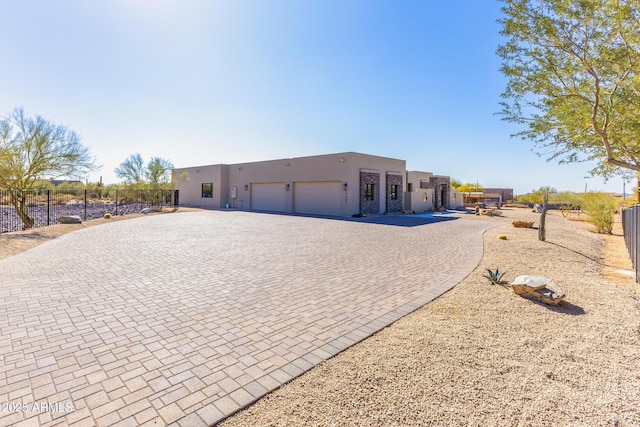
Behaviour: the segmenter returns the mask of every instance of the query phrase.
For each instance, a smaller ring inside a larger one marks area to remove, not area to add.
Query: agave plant
[[[488,279],[493,286],[493,284],[497,284],[499,285],[503,284],[502,278],[506,272],[500,272],[498,267],[494,271],[490,269],[486,269],[486,273],[482,276]]]

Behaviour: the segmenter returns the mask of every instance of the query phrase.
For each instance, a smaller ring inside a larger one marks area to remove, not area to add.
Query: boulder
[[[514,227],[519,228],[532,228],[534,223],[535,222],[525,221],[513,221],[512,224]]]
[[[59,216],[58,219],[58,223],[63,224],[78,224],[82,223],[82,220],[80,216],[76,215],[68,215],[64,216]]]
[[[515,293],[524,297],[532,298],[550,305],[557,305],[564,299],[566,295],[564,291],[550,279],[540,276],[521,275],[515,278],[511,285],[514,292]]]

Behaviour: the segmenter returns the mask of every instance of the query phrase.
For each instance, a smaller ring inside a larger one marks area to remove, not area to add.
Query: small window
[[[376,184],[365,184],[364,191],[364,200],[366,200],[370,201],[374,200],[374,185]]]
[[[212,198],[213,196],[213,184],[211,183],[202,183],[202,198]]]
[[[389,198],[392,200],[398,200],[398,185],[393,184],[389,186]]]
[[[411,183],[407,183],[407,192],[413,192],[413,184]]]

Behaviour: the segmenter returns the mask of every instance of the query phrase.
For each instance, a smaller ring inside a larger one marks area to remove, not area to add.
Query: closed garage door
[[[342,185],[340,181],[316,181],[314,182],[294,182],[294,212],[299,213],[329,215],[341,215]]]
[[[260,210],[281,212],[285,211],[285,182],[279,182],[277,183],[251,183],[251,209]]]

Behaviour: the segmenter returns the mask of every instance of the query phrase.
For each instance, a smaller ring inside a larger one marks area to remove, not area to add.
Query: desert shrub
[[[607,233],[611,234],[613,226],[616,204],[615,198],[611,195],[604,193],[588,193],[582,196],[583,209],[588,215],[588,221],[595,226],[598,233]]]

